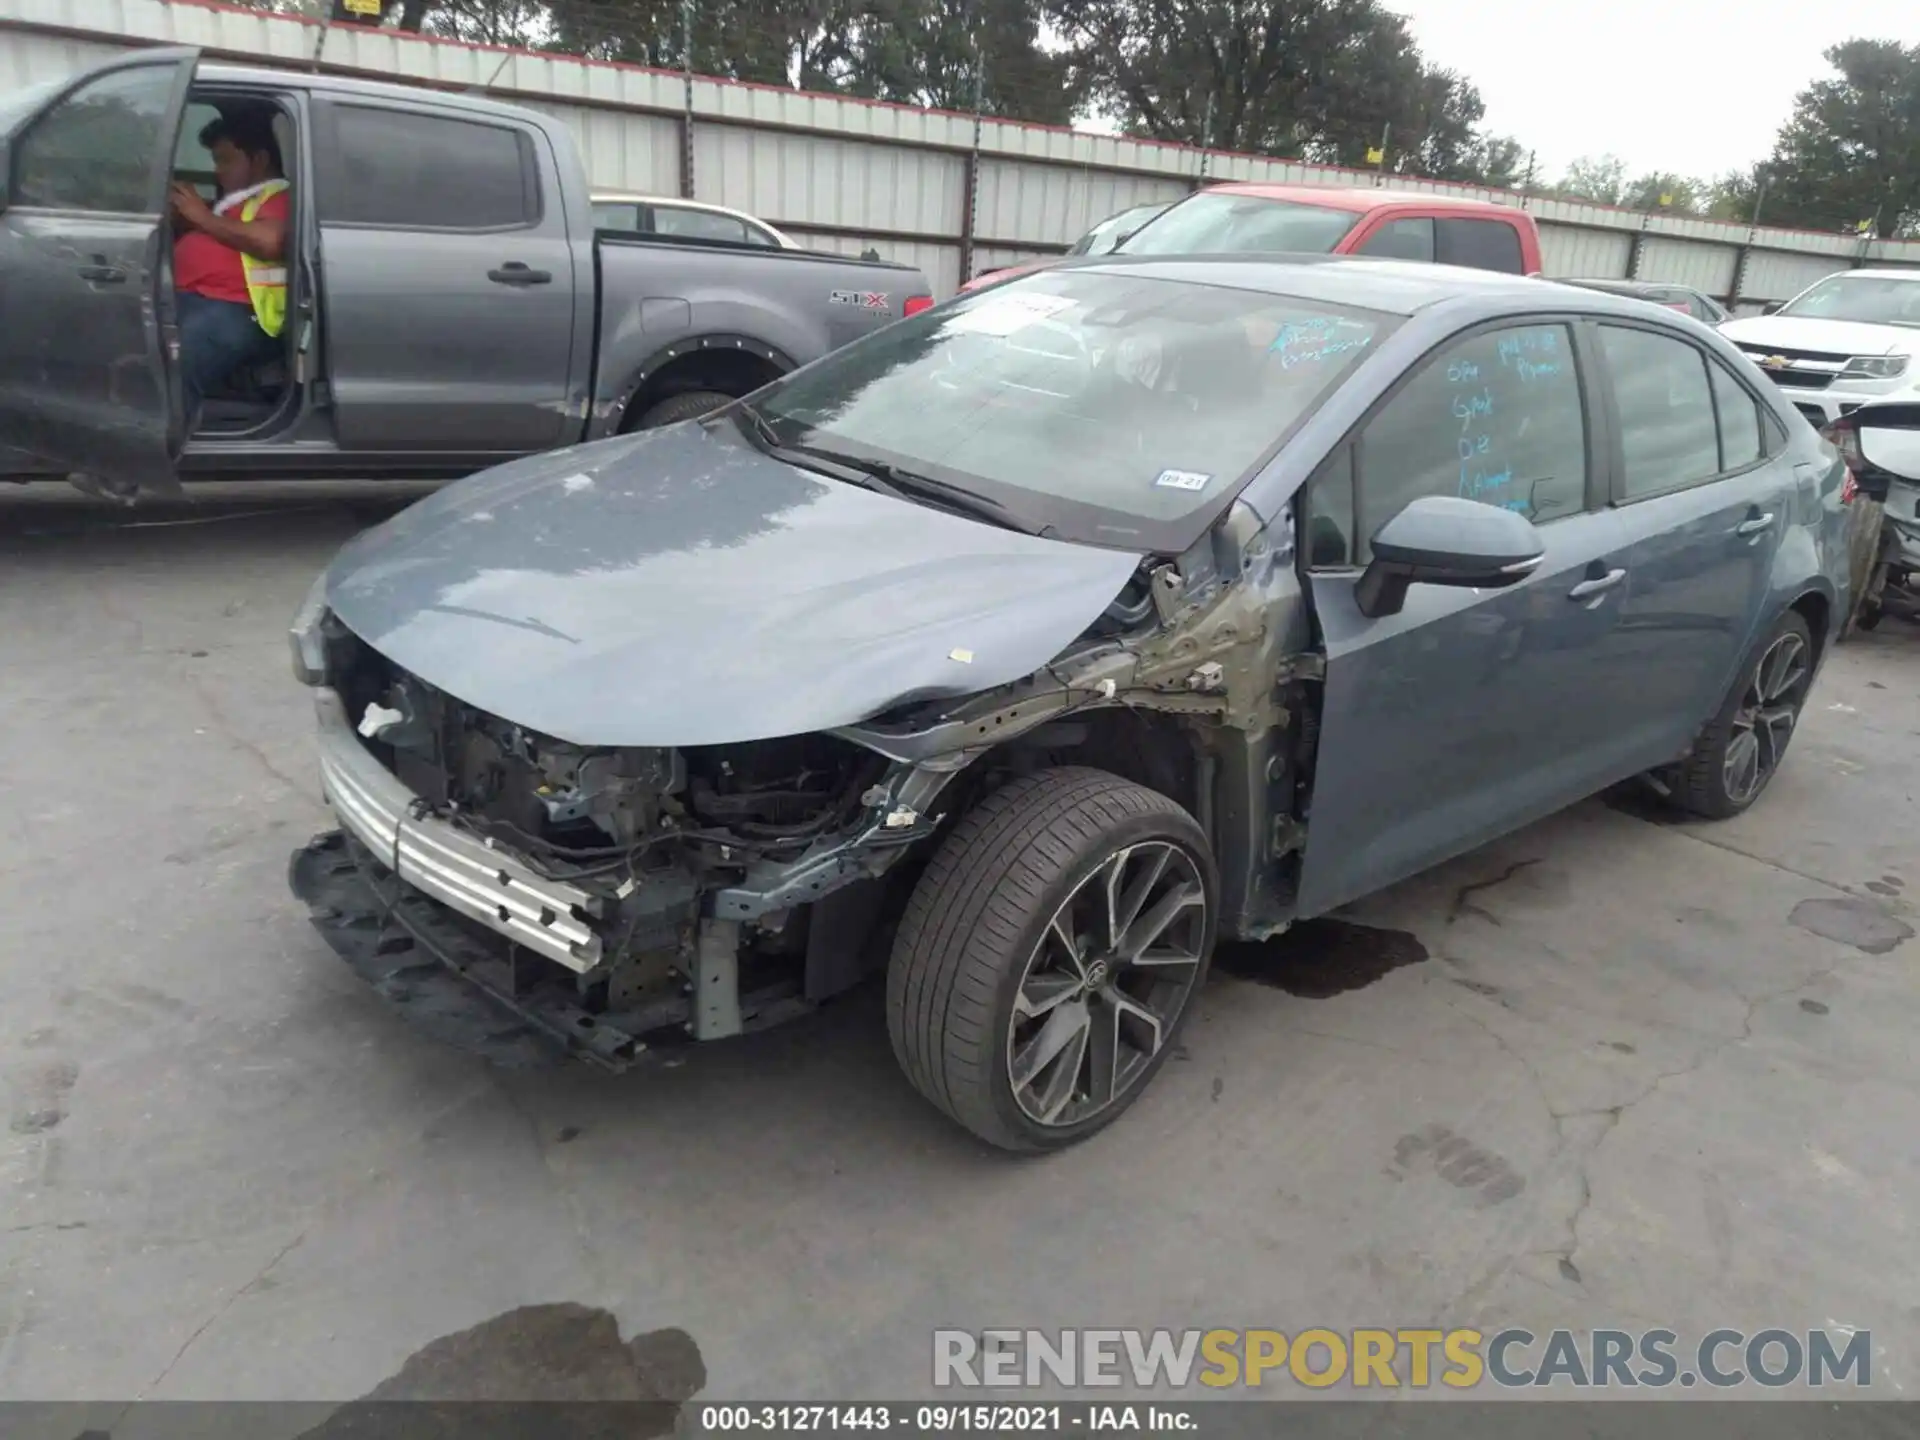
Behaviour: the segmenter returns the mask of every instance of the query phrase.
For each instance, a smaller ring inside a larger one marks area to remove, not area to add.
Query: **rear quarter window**
[[[1435,221],[1435,259],[1440,263],[1521,275],[1525,269],[1519,231],[1513,223],[1500,219],[1440,218]]]

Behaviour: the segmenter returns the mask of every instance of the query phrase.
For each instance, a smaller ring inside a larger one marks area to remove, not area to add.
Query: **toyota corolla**
[[[1719,818],[1751,806],[1777,771],[1846,601],[1841,460],[1730,343],[1689,319],[1616,297],[1449,267],[1368,261],[1146,258],[1074,263],[951,302],[886,328],[704,419],[513,463],[444,489],[349,544],[316,585],[292,633],[295,669],[314,692],[324,786],[339,825],[294,856],[293,883],[336,948],[391,994],[432,973],[608,1068],[796,1016],[883,968],[891,1040],[906,1076],[935,1106],[992,1144],[1021,1151],[1064,1146],[1115,1120],[1163,1063],[1223,938],[1266,938],[1624,780],[1641,775],[1678,807]]]

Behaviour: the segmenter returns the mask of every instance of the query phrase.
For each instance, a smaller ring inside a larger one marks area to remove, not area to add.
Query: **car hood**
[[[399,666],[474,707],[556,738],[593,746],[673,746],[726,743],[798,734],[855,722],[907,700],[978,692],[1034,672],[1090,626],[1121,591],[1141,556],[1038,538],[875,493],[784,464],[745,443],[730,428],[685,424],[514,462],[446,487],[349,543],[326,573],[324,597],[341,622]]]
[[[1721,325],[1718,332],[1741,347],[1768,347],[1859,356],[1920,353],[1920,330],[1897,326],[1793,316],[1763,316],[1734,320]]]

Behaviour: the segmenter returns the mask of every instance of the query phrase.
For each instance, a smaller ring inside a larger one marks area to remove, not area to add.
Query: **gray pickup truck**
[[[177,491],[181,477],[456,477],[519,456],[687,417],[717,406],[933,300],[925,275],[908,266],[724,243],[595,234],[587,177],[568,129],[552,117],[474,97],[316,75],[203,64],[193,49],[140,51],[48,85],[0,98],[0,438],[0,475],[77,473],[118,494]],[[187,435],[173,334],[172,250],[164,200],[170,179],[208,180],[212,163],[195,138],[206,121],[235,106],[270,109],[292,195],[288,309],[283,355],[237,375],[226,392],[209,396]]]

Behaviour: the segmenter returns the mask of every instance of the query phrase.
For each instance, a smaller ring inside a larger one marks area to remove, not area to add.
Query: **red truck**
[[[1112,248],[1116,253],[1157,255],[1284,252],[1353,255],[1434,262],[1525,275],[1542,272],[1540,237],[1532,217],[1524,211],[1487,201],[1377,188],[1244,183],[1230,183],[1204,188],[1166,208]],[[967,283],[963,290],[976,290],[1059,262],[1047,260],[990,272]]]

